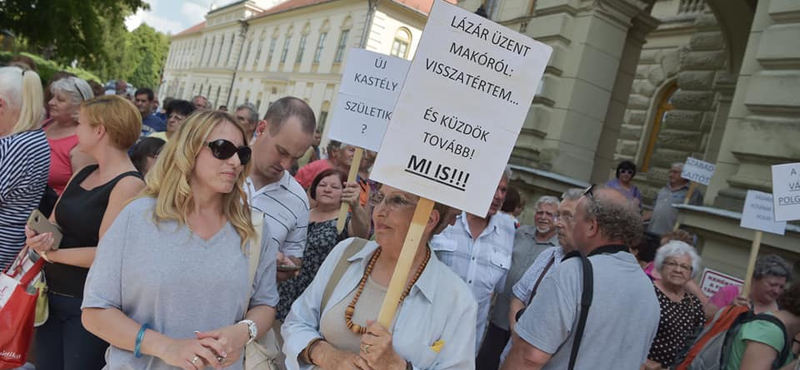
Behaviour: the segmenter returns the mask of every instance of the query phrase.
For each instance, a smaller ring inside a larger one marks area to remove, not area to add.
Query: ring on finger
[[[195,356],[191,361],[191,362],[194,366],[199,359],[200,359],[199,356]]]
[[[219,363],[223,363],[225,359],[225,358],[221,356],[216,356],[216,358]]]
[[[372,346],[368,344],[365,344],[362,349],[365,354],[369,354],[369,348]]]

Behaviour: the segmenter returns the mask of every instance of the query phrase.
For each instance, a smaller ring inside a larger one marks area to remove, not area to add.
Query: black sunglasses
[[[595,184],[592,184],[584,190],[583,195],[584,196],[591,198],[594,198],[593,191]]]
[[[237,154],[242,165],[246,165],[251,158],[252,149],[247,146],[236,147],[232,142],[224,139],[219,139],[207,143],[206,145],[210,148],[214,157],[221,160],[226,160],[230,158],[235,154]]]

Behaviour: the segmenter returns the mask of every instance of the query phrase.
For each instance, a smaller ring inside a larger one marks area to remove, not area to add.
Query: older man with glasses
[[[652,214],[648,216],[650,221],[648,227],[648,231],[658,235],[662,235],[673,230],[677,217],[678,210],[672,205],[684,203],[689,191],[689,181],[681,177],[684,164],[679,162],[672,164],[669,174],[668,184],[659,191],[654,202]],[[696,205],[701,205],[703,202],[703,195],[699,190],[695,189],[691,195],[691,199],[689,199],[689,204]]]
[[[644,363],[659,325],[660,307],[651,282],[641,269],[635,257],[629,253],[629,246],[634,244],[642,234],[641,218],[637,206],[618,191],[606,188],[594,189],[590,187],[578,202],[570,227],[572,240],[580,253],[586,255],[591,269],[584,269],[583,258],[566,258],[549,277],[541,282],[530,304],[515,326],[512,347],[502,369],[637,369]],[[583,290],[591,286],[591,301],[585,301]],[[577,313],[588,309],[588,315],[578,319]],[[585,272],[591,272],[591,280],[584,280]]]
[[[512,288],[519,280],[541,253],[550,248],[557,248],[559,244],[554,219],[559,207],[559,199],[553,196],[542,196],[535,203],[534,225],[525,225],[516,230],[511,263],[503,291],[497,296],[486,335],[477,357],[476,370],[496,370],[499,365],[500,357],[504,347],[510,338],[508,313],[512,296]]]

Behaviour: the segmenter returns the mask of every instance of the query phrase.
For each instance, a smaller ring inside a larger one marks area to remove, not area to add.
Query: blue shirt
[[[390,330],[393,334],[393,347],[400,356],[413,364],[414,369],[446,369],[471,370],[475,368],[475,326],[477,305],[468,288],[457,276],[432,253],[424,270],[398,309],[393,326]],[[379,245],[372,240],[364,248],[349,259],[351,263],[334,289],[326,306],[321,308],[322,297],[333,272],[348,245],[352,242],[352,238],[341,242],[333,249],[321,266],[312,282],[295,302],[281,329],[284,340],[283,352],[286,356],[287,370],[312,369],[312,365],[298,361],[298,356],[314,338],[322,338],[320,331],[320,320],[324,312],[336,305],[358,286],[371,256]],[[438,352],[431,347],[438,342],[443,344]]]
[[[161,132],[166,131],[166,121],[153,114],[151,114],[144,118],[142,124],[149,127],[156,132]]]

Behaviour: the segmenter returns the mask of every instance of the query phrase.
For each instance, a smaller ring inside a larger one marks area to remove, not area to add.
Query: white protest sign
[[[747,190],[745,203],[740,224],[740,227],[783,235],[785,234],[786,222],[778,222],[774,221],[773,202],[773,196],[772,194],[751,190]]]
[[[486,214],[552,51],[550,47],[444,1],[435,1],[427,23],[371,175],[374,180],[478,215]]]
[[[706,162],[690,157],[686,159],[681,176],[681,177],[688,180],[708,186],[715,170],[715,165],[711,163]]]
[[[743,285],[744,285],[744,281],[733,276],[722,273],[721,272],[706,268],[702,274],[701,285],[701,289],[706,296],[710,297],[717,293],[721,288],[730,285],[735,285],[740,287],[740,292]]]
[[[360,49],[353,48],[349,52],[336,103],[332,115],[329,138],[373,151],[378,151],[410,65],[407,60]]]
[[[790,221],[800,219],[800,163],[790,163],[792,164],[772,165],[772,179],[774,200],[775,218],[776,221]]]

